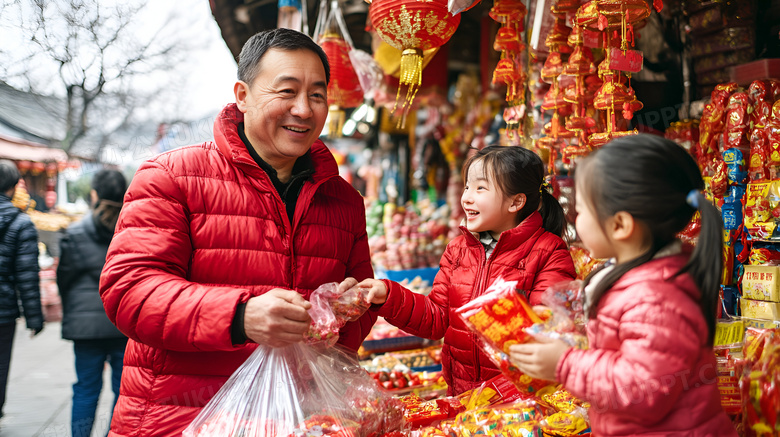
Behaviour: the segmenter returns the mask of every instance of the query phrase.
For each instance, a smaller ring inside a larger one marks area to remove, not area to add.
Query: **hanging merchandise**
[[[345,108],[353,108],[358,106],[364,101],[364,94],[357,74],[350,58],[350,53],[354,48],[337,0],[333,0],[330,4],[330,11],[326,13],[327,18],[323,19],[323,15],[327,10],[327,0],[322,0],[320,8],[320,14],[315,30],[316,39],[327,56],[330,67],[330,80],[328,84],[328,136],[332,138],[340,137],[345,121]]]
[[[278,12],[277,27],[290,29],[305,33],[308,33],[307,14],[302,13],[303,10],[307,10],[306,0],[278,0]]]
[[[591,150],[588,146],[588,136],[595,132],[596,122],[592,117],[588,116],[588,110],[593,108],[592,103],[596,93],[586,87],[585,80],[586,76],[597,78],[593,55],[590,49],[584,46],[585,39],[582,27],[576,24],[568,39],[568,43],[573,47],[573,51],[563,69],[562,77],[569,76],[574,78],[574,83],[564,90],[564,100],[574,105],[572,114],[565,124],[566,129],[573,132],[577,140],[576,144],[572,144],[564,148],[562,155],[564,164],[571,165],[576,158],[586,156]]]
[[[620,72],[626,72],[630,82],[630,73],[642,70],[642,52],[629,49],[634,43],[634,31],[637,25],[649,16],[650,8],[645,0],[594,0],[581,7],[576,14],[575,23],[591,31],[603,32],[603,43],[605,58],[598,68],[598,73],[604,82],[594,96],[594,108],[606,112],[605,131],[591,134],[589,138],[589,147],[594,148],[599,147],[614,138],[636,134],[636,130],[626,130],[628,122],[633,118],[633,113],[642,108],[642,104],[636,98],[630,83],[626,85],[626,77]],[[654,0],[653,5],[658,12],[663,8],[662,0]],[[623,117],[618,119],[618,113]]]
[[[537,140],[537,147],[548,150],[548,172],[553,176],[556,172],[555,163],[557,159],[559,150],[565,150],[570,139],[574,138],[575,132],[567,129],[565,117],[571,114],[573,105],[565,100],[564,90],[561,86],[559,79],[564,70],[562,53],[567,53],[572,51],[568,44],[568,40],[571,30],[566,25],[565,13],[569,10],[561,8],[557,3],[550,7],[555,16],[555,24],[545,40],[545,44],[549,49],[549,54],[540,72],[541,80],[552,85],[546,94],[540,109],[544,111],[553,111],[551,121],[545,125],[543,131],[546,136]]]
[[[506,132],[508,137],[513,138],[520,127],[524,112],[524,105],[527,76],[522,68],[521,55],[526,47],[522,40],[522,33],[524,29],[524,22],[527,12],[525,5],[521,2],[516,0],[496,0],[489,13],[490,17],[501,24],[493,44],[493,49],[502,53],[493,74],[492,83],[504,83],[507,87],[506,98],[508,106],[504,111],[504,120],[507,124]]]
[[[407,86],[406,95],[401,103],[402,113],[399,122],[403,125],[422,81],[423,59],[423,51],[439,47],[446,43],[454,33],[460,22],[460,15],[449,14],[446,0],[434,0],[422,2],[412,2],[401,0],[374,0],[369,7],[369,17],[373,27],[384,41],[397,49],[402,50],[399,84],[393,113],[396,111],[401,95],[401,87]]]

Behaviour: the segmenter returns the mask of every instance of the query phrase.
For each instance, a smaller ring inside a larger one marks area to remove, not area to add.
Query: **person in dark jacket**
[[[99,294],[99,281],[127,186],[124,176],[117,170],[100,170],[92,180],[91,199],[94,209],[92,213],[69,227],[60,243],[61,254],[57,272],[57,281],[63,305],[62,338],[74,341],[75,366],[77,381],[73,386],[73,399],[71,426],[73,437],[88,437],[93,427],[99,396],[102,389],[104,364],[108,361],[112,370],[112,388],[115,396],[114,405],[119,394],[124,355],[127,339],[108,319]]]
[[[38,334],[43,328],[44,321],[42,312],[39,287],[38,238],[37,231],[30,218],[11,203],[16,186],[20,179],[20,175],[14,163],[7,160],[0,160],[0,418],[5,400],[7,380],[16,325],[16,320],[20,315],[19,301],[21,301],[27,328],[31,331],[33,336]]]

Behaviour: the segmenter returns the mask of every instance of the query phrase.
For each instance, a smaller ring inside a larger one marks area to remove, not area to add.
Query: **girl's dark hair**
[[[647,228],[652,239],[651,248],[636,259],[619,264],[596,285],[589,303],[589,317],[595,317],[598,302],[605,292],[628,271],[651,260],[658,251],[676,239],[676,235],[688,224],[697,210],[686,201],[690,191],[695,191],[694,198],[701,216],[701,232],[696,246],[688,262],[677,274],[689,273],[701,292],[700,307],[709,328],[708,339],[710,346],[713,340],[722,261],[722,223],[719,211],[701,194],[704,184],[700,171],[692,157],[681,147],[671,141],[655,135],[641,134],[617,139],[607,144],[580,163],[576,170],[577,189],[590,210],[594,212],[600,223],[620,211],[627,212]],[[586,285],[596,272],[586,278]]]
[[[122,206],[123,198],[127,188],[127,183],[125,178],[121,172],[111,169],[104,169],[97,172],[93,178],[92,183],[92,188],[96,191],[98,200],[95,206],[95,213],[101,223],[111,230],[115,229],[116,224]]]
[[[542,187],[544,180],[544,165],[540,157],[535,153],[525,148],[514,146],[507,147],[495,145],[486,147],[467,159],[463,165],[462,176],[465,182],[470,166],[475,162],[482,161],[486,173],[506,196],[513,196],[517,194],[526,194],[526,203],[517,215],[517,225],[535,211],[539,210],[542,216],[544,229],[562,238],[566,223],[563,210],[557,199]]]

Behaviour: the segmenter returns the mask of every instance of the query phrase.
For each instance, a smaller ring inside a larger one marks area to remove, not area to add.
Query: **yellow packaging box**
[[[747,299],[743,298],[740,303],[742,316],[753,319],[780,320],[780,303]]]
[[[742,279],[742,294],[744,298],[756,300],[775,302],[780,302],[780,266],[768,266],[746,265],[744,268],[744,275]]]
[[[754,319],[742,318],[746,328],[753,327],[751,328],[766,329],[770,329],[780,327],[780,321],[766,320]]]

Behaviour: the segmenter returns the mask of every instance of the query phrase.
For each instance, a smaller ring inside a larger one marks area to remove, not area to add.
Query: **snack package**
[[[367,300],[367,291],[356,287],[351,288],[343,293],[338,292],[338,283],[333,282],[321,285],[311,293],[309,300],[312,305],[308,312],[312,320],[308,331],[304,336],[306,343],[313,344],[324,342],[330,346],[334,345],[339,337],[339,330],[349,321],[357,320],[371,305]]]
[[[745,435],[750,436],[779,435],[780,431],[780,367],[780,328],[768,329],[747,328],[744,352],[744,367],[739,383],[740,391],[742,396],[743,420]]]
[[[524,343],[531,340],[532,336],[524,331],[527,328],[542,321],[529,305],[526,300],[516,289],[517,281],[505,281],[499,277],[488,289],[486,293],[456,310],[456,314],[463,320],[472,332],[476,333],[483,351],[498,367],[504,376],[511,380],[522,393],[532,394],[553,383],[532,378],[522,373],[508,360],[508,352],[511,345]]]
[[[599,266],[604,261],[592,258],[589,251],[581,246],[571,245],[569,249],[569,252],[574,262],[575,268],[577,275],[577,279],[583,280],[590,274],[592,270]]]
[[[561,340],[573,347],[581,349],[587,349],[588,342],[585,332],[585,326],[587,322],[587,318],[583,311],[583,302],[584,294],[582,281],[577,280],[554,285],[544,292],[541,299],[543,304],[551,311],[552,315],[542,323],[538,323],[524,330],[538,340],[541,337]]]
[[[286,347],[276,348],[261,346],[240,366],[185,430],[182,437],[222,437],[231,436],[254,437],[281,437],[315,435],[322,436],[365,437],[399,430],[403,423],[403,403],[389,395],[383,394],[350,353],[337,347],[316,348],[300,342]]]
[[[770,239],[775,232],[776,224],[775,218],[780,214],[778,207],[780,203],[780,197],[778,194],[778,181],[763,182],[751,183],[747,185],[744,222],[745,228],[754,239]]]

